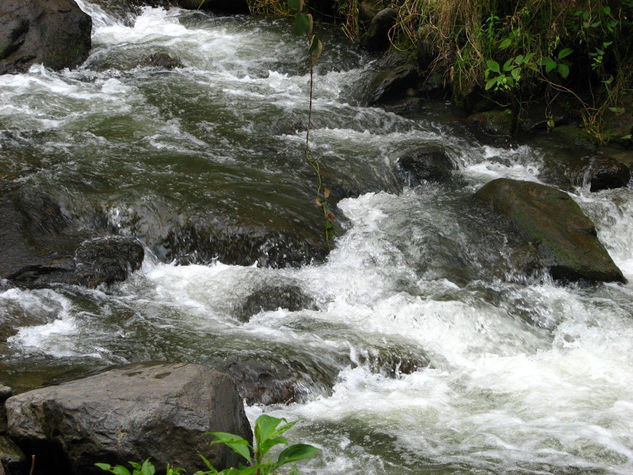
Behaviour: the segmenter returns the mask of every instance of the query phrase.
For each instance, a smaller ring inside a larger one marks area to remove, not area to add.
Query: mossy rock
[[[466,120],[468,125],[473,126],[490,135],[503,136],[512,135],[513,120],[511,111],[507,110],[488,110],[470,115]]]
[[[582,211],[576,202],[567,194],[552,187],[536,183],[502,178],[489,182],[476,193],[476,197],[492,206],[495,211],[510,218],[516,227],[526,240],[534,245],[538,252],[541,264],[547,268],[555,279],[566,281],[607,281],[625,282],[623,275],[598,239],[594,224]]]

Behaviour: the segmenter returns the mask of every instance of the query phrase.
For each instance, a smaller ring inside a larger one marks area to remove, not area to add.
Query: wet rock
[[[35,0],[27,2],[20,0],[3,0],[0,4],[0,74],[25,72],[32,64],[40,63],[57,70],[74,67],[82,63],[88,56],[91,46],[92,19],[81,10],[73,0]]]
[[[456,168],[452,161],[443,148],[431,146],[424,146],[422,147],[409,149],[401,154],[397,161],[398,174],[402,182],[409,186],[414,186],[426,181],[439,182],[444,182],[450,179],[453,172]]]
[[[205,226],[197,226],[189,223],[183,226],[173,229],[153,249],[158,257],[168,262],[175,261],[181,264],[195,263],[207,263],[218,260],[224,264],[249,266],[257,262],[259,266],[277,268],[306,265],[314,261],[322,261],[329,252],[324,242],[308,240],[302,235],[280,233],[259,228],[251,229],[240,228],[210,229]]]
[[[103,283],[107,284],[125,280],[130,273],[140,268],[144,257],[144,249],[138,241],[129,238],[119,237],[110,237],[106,238],[99,238],[83,242],[75,253],[75,271],[79,285],[90,287],[95,287]]]
[[[396,347],[389,348],[373,349],[359,351],[354,355],[353,360],[354,365],[368,367],[372,372],[379,373],[391,378],[398,377],[403,374],[411,374],[421,369],[428,367],[430,363],[428,357],[424,354],[413,354],[409,351]]]
[[[140,62],[140,66],[145,67],[154,67],[166,69],[170,70],[176,68],[180,68],[184,66],[178,59],[172,58],[169,54],[162,52],[158,52],[146,57]]]
[[[242,305],[236,312],[236,317],[243,322],[247,322],[252,316],[264,311],[272,311],[281,308],[291,311],[298,311],[304,309],[314,309],[315,305],[312,298],[304,294],[300,287],[292,284],[287,286],[266,286],[257,290],[250,294]]]
[[[199,10],[197,9],[215,11],[225,13],[237,14],[242,13],[249,13],[248,4],[246,0],[205,0],[201,5],[201,0],[177,0],[178,6],[185,9]]]
[[[28,187],[19,187],[12,183],[0,182],[0,247],[0,280],[28,265],[48,265],[71,258],[82,239],[70,229],[70,219],[50,195]]]
[[[382,51],[388,49],[390,44],[389,35],[389,30],[394,26],[397,19],[397,11],[393,8],[386,8],[381,10],[372,18],[366,31],[361,37],[361,45],[370,50],[375,51]]]
[[[526,240],[534,245],[538,252],[541,264],[547,268],[555,279],[564,280],[610,281],[625,282],[624,277],[598,239],[594,225],[584,214],[578,205],[565,193],[554,188],[536,183],[506,179],[497,179],[488,183],[477,192],[475,196],[491,206],[496,212],[508,216]]]
[[[412,97],[417,94],[416,89],[420,80],[416,66],[405,59],[394,55],[390,55],[378,63],[377,70],[380,71],[373,79],[368,86],[367,99],[368,105],[374,105],[387,103]]]
[[[79,285],[87,287],[96,287],[102,284],[111,284],[115,282],[125,280],[130,273],[140,268],[145,254],[142,245],[133,239],[118,237],[108,237],[84,241],[75,252],[74,259],[65,260],[54,265],[33,265],[25,267],[7,277],[10,282],[18,286],[28,288],[44,288],[56,284],[62,284]]]
[[[113,464],[126,464],[128,460],[139,461],[150,457],[157,467],[164,467],[167,462],[191,472],[199,463],[198,453],[204,454],[217,469],[238,465],[240,458],[226,446],[209,446],[207,431],[220,431],[238,434],[252,441],[251,429],[235,386],[228,376],[213,369],[193,364],[145,363],[114,369],[98,375],[20,394],[7,400],[6,404],[10,434],[27,454],[37,453],[36,473],[61,473],[75,475],[102,474],[94,465],[97,460]]]
[[[5,434],[7,426],[6,425],[6,410],[4,404],[7,399],[12,396],[12,389],[9,387],[0,384],[0,434]]]
[[[571,173],[572,183],[577,186],[584,186],[588,184],[592,192],[608,189],[626,187],[631,177],[630,169],[622,163],[612,158],[605,156],[599,155],[591,157],[583,157],[574,164],[579,168]]]
[[[478,128],[485,133],[491,135],[499,135],[506,136],[512,134],[513,120],[511,112],[506,110],[491,110],[489,111],[480,112],[470,115],[466,120],[467,125]]]
[[[232,378],[236,383],[240,396],[244,398],[247,404],[287,404],[295,402],[304,402],[309,395],[317,393],[329,394],[334,384],[338,370],[320,365],[318,361],[313,358],[306,358],[306,363],[302,363],[296,359],[275,355],[264,358],[260,356],[256,357],[233,358],[227,355],[228,362],[225,358],[218,368]]]

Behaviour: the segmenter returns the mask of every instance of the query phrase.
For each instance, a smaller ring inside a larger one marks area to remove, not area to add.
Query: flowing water
[[[167,263],[156,242],[176,224],[203,222],[208,226],[266,226],[316,241],[320,239],[319,209],[314,210],[314,182],[302,154],[309,78],[301,42],[290,35],[286,22],[146,8],[133,22],[121,23],[85,0],[80,6],[94,17],[93,52],[81,69],[57,73],[38,66],[24,74],[0,77],[0,166],[5,178],[49,194],[79,227],[140,236],[148,251],[143,267],[123,283],[95,290],[66,285],[32,291],[0,286],[0,318],[17,324],[17,332],[0,345],[0,377],[20,390],[116,364],[159,359],[214,364],[228,357],[255,358],[305,369],[300,399],[290,405],[248,406],[250,419],[263,412],[301,421],[290,436],[323,448],[322,456],[305,465],[305,473],[395,474],[461,471],[483,473],[633,473],[633,285],[609,284],[591,286],[559,285],[542,275],[525,277],[513,268],[513,237],[470,197],[477,188],[496,176],[542,181],[545,158],[557,144],[486,145],[464,131],[448,105],[434,104],[410,118],[362,105],[361,90],[371,76],[372,59],[328,32],[324,57],[316,70],[313,154],[323,162],[328,179],[347,192],[334,209],[342,226],[328,259],[293,267],[239,266],[196,258],[195,248],[187,261]],[[633,279],[633,188],[592,193],[578,188],[573,196],[596,224],[599,237],[629,280]],[[459,178],[450,184],[399,188],[393,174],[396,153],[419,144],[442,144],[459,167]],[[265,284],[296,284],[316,302],[314,310],[261,312],[243,324],[234,312],[251,292]],[[144,56],[161,50],[180,60],[184,67],[171,70],[137,66]],[[399,371],[407,361],[429,361],[429,366],[412,371]]]

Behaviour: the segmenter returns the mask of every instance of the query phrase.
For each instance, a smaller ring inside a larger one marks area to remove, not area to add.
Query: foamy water
[[[426,473],[434,470],[539,473],[607,472],[624,474],[633,472],[633,285],[607,284],[588,287],[559,285],[546,277],[509,278],[512,243],[475,211],[469,199],[473,191],[491,179],[502,177],[541,181],[542,151],[531,147],[491,147],[459,134],[449,125],[421,119],[407,119],[379,109],[359,106],[351,97],[365,60],[360,53],[336,50],[320,68],[315,91],[314,153],[347,176],[360,175],[376,189],[339,201],[336,212],[347,223],[326,263],[283,269],[213,264],[178,266],[147,257],[142,269],[125,282],[108,289],[90,290],[71,287],[32,291],[10,289],[0,292],[0,315],[9,320],[31,315],[33,322],[19,327],[8,340],[5,355],[9,361],[78,362],[95,366],[152,359],[206,362],[225,351],[267,358],[271,350],[306,364],[317,364],[337,374],[331,391],[308,385],[306,401],[288,405],[247,407],[251,419],[263,412],[301,421],[289,436],[322,447],[322,456],[306,464],[306,473]],[[283,118],[267,129],[296,169],[304,165],[288,152],[301,147],[303,135],[293,123],[304,119],[308,75],[303,64],[293,58],[302,48],[275,22],[222,18],[193,22],[187,12],[146,8],[132,26],[123,25],[84,0],[79,4],[95,18],[93,55],[80,71],[56,73],[35,66],[28,74],[0,77],[0,118],[18,130],[45,129],[57,134],[42,146],[51,153],[50,166],[42,165],[42,176],[95,173],[92,186],[117,188],[119,197],[104,204],[110,224],[123,233],[135,231],[133,208],[146,198],[125,199],[164,177],[182,177],[181,186],[170,182],[170,192],[182,200],[205,193],[208,183],[179,169],[179,161],[163,165],[155,155],[144,183],[135,177],[150,163],[129,159],[153,151],[180,153],[186,159],[227,166],[258,150],[259,141],[239,143],[224,127],[265,139],[259,122]],[[592,193],[579,189],[573,196],[596,224],[600,238],[630,281],[633,277],[633,195],[629,189]],[[459,186],[424,185],[400,192],[392,187],[396,153],[421,143],[445,145],[464,182]],[[298,285],[315,303],[315,308],[294,312],[281,309],[259,313],[243,324],[234,312],[253,291],[265,285]],[[145,68],[92,70],[90,66],[159,49],[168,51],[184,64],[170,73]],[[410,373],[387,376],[358,357],[369,354],[430,361],[429,366]],[[190,93],[221,112],[196,124],[188,124],[179,95]],[[122,163],[133,185],[106,174],[113,162]],[[160,219],[170,209],[158,199],[150,205]],[[168,80],[176,79],[187,87],[172,94]],[[160,88],[165,104],[155,99],[149,85]],[[124,155],[100,156],[100,150],[125,150]],[[93,161],[81,159],[84,147],[92,147]],[[256,165],[276,171],[276,163]],[[100,124],[112,119],[112,129]]]

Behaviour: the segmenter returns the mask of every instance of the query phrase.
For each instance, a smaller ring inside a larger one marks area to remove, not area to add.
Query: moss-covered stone
[[[495,211],[509,217],[525,239],[536,247],[542,265],[548,268],[553,277],[560,280],[612,281],[625,282],[623,275],[598,239],[594,224],[584,214],[576,202],[567,194],[554,188],[536,183],[509,179],[497,179],[487,184],[476,193],[477,198],[491,205]]]

